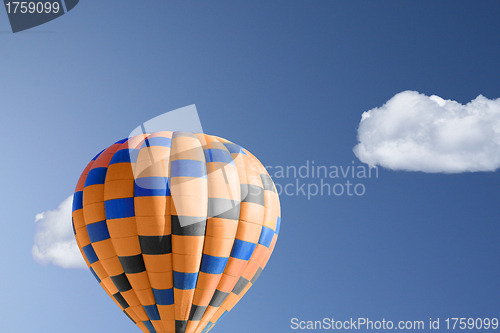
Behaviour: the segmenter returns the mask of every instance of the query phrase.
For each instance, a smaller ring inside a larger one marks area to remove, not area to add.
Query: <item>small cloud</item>
[[[382,106],[363,113],[358,130],[358,143],[354,148],[354,152],[361,161],[373,166],[377,165],[394,170],[419,171],[433,173],[452,173],[486,171],[494,171],[500,167],[500,99],[491,100],[481,95],[465,105],[433,95],[429,97],[414,91],[404,91],[394,96]]]
[[[37,222],[42,219],[44,218],[44,213],[40,213],[36,215],[35,218],[35,222]]]
[[[65,268],[87,268],[87,267],[78,247],[72,229],[72,208],[73,194],[60,204],[58,208],[54,210],[50,210],[40,213],[35,216],[36,230],[34,239],[35,243],[32,248],[32,255],[37,262],[43,265],[50,263]]]

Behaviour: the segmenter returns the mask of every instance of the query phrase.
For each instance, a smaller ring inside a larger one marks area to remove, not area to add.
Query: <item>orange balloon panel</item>
[[[279,198],[273,182],[263,166],[251,153],[237,145],[219,137],[196,133],[180,132],[157,132],[121,140],[101,152],[88,164],[78,181],[73,200],[73,225],[78,246],[88,266],[100,285],[133,322],[145,333],[206,333],[236,304],[254,283],[267,263],[276,243],[280,225],[280,211]]]

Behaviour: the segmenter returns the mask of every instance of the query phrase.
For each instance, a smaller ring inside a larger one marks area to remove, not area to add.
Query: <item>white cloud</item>
[[[430,97],[415,91],[404,91],[394,96],[382,106],[363,113],[358,130],[358,143],[354,148],[355,155],[363,162],[373,166],[378,165],[395,170],[453,173],[483,171],[493,171],[500,167],[500,99],[491,100],[481,95],[465,105],[451,100],[446,100],[434,95]]]
[[[65,268],[87,268],[87,267],[78,247],[73,233],[72,224],[72,208],[73,194],[60,204],[58,208],[54,210],[50,210],[40,213],[35,216],[36,230],[34,241],[36,241],[32,248],[32,255],[37,262],[43,265],[50,263]]]

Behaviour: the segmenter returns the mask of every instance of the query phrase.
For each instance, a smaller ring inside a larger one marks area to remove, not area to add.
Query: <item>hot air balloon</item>
[[[280,204],[275,185],[263,166],[249,151],[220,137],[190,132],[156,132],[132,137],[117,142],[104,150],[92,159],[83,172],[76,186],[73,203],[73,227],[77,243],[90,270],[101,286],[127,316],[144,332],[205,333],[212,329],[217,321],[229,312],[255,282],[266,265],[275,246],[280,226]]]

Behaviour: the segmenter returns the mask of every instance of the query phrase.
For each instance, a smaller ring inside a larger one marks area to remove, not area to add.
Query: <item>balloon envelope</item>
[[[143,134],[116,142],[93,158],[83,172],[76,187],[73,203],[73,226],[77,243],[88,266],[100,285],[133,322],[144,332],[204,333],[209,331],[220,318],[230,311],[253,284],[264,268],[275,246],[280,226],[280,208],[278,195],[274,183],[260,162],[247,150],[222,138],[203,134],[184,132],[157,132],[150,134]]]

